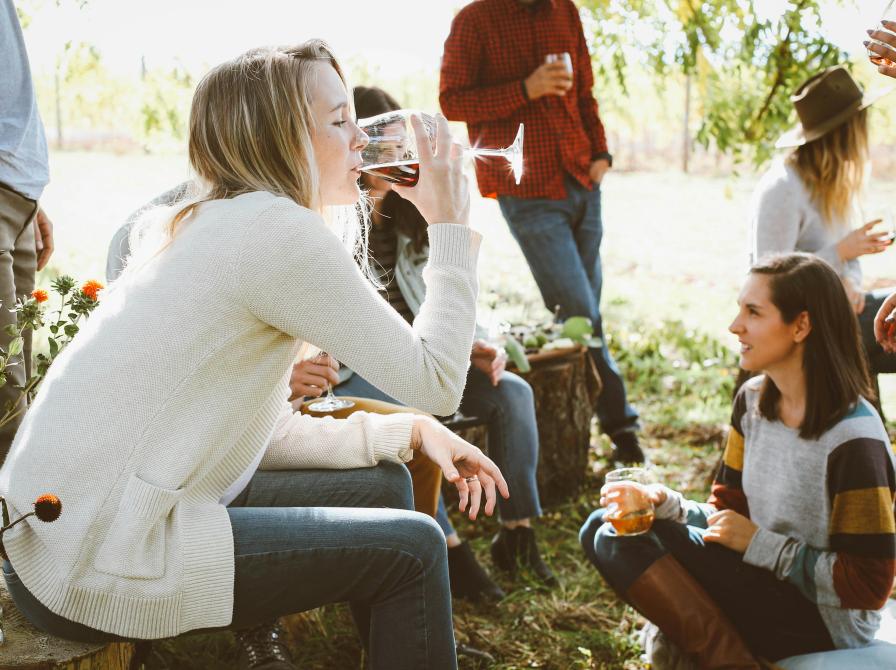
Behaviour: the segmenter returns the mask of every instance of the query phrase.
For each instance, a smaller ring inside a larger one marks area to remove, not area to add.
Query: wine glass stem
[[[479,157],[506,157],[506,149],[470,148],[464,152],[469,156],[474,158]]]

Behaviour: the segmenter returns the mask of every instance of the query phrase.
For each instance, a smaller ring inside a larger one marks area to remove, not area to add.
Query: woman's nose
[[[369,136],[359,127],[355,123],[355,127],[357,131],[354,144],[352,148],[353,150],[360,151],[364,149],[369,143]]]

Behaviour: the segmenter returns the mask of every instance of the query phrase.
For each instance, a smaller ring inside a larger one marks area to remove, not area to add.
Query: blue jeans
[[[580,531],[580,541],[587,557],[617,594],[624,599],[634,581],[657,560],[670,553],[705,590],[736,627],[752,651],[774,661],[789,656],[833,649],[833,643],[817,608],[792,584],[777,579],[772,572],[744,563],[742,554],[717,544],[703,542],[704,529],[667,520],[655,520],[649,532],[638,536],[619,536],[611,525],[605,522],[605,509],[593,512]]]
[[[488,426],[488,454],[495,462],[504,476],[511,494],[510,500],[498,495],[498,508],[502,520],[515,520],[540,516],[542,512],[537,488],[536,475],[538,459],[538,437],[532,389],[526,381],[512,373],[506,371],[497,387],[492,386],[486,375],[472,366],[468,372],[466,385],[460,407],[464,413],[485,418]],[[401,405],[356,373],[346,381],[333,389],[335,394],[370,398]],[[436,520],[446,535],[454,533],[440,496]]]
[[[235,560],[234,608],[231,628],[245,628],[287,614],[308,610],[329,603],[349,601],[363,643],[369,654],[371,668],[412,670],[416,668],[455,669],[456,661],[444,537],[432,519],[414,511],[409,474],[404,466],[385,462],[376,467],[353,470],[259,471],[228,509],[234,536]],[[37,628],[60,637],[89,641],[106,641],[120,639],[52,614],[26,590],[8,562],[3,569],[7,585],[19,611]]]
[[[591,319],[595,336],[604,339],[600,306],[602,286],[600,247],[602,237],[601,196],[599,185],[589,191],[571,178],[566,177],[567,198],[562,200],[500,196],[498,200],[503,215],[526,259],[547,308],[552,311],[559,305],[561,318],[584,316]],[[607,346],[590,350],[603,383],[603,390],[598,400],[597,412],[602,430],[612,438],[616,433],[637,428],[638,414],[627,400],[624,382]]]

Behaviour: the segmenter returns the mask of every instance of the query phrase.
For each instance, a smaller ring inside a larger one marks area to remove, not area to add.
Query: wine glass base
[[[327,413],[349,408],[353,407],[355,403],[349,400],[338,398],[325,398],[308,404],[308,409],[315,412]]]

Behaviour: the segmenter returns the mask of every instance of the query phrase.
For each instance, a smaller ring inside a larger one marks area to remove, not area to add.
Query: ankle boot
[[[672,555],[667,554],[652,564],[631,586],[625,596],[630,603],[661,630],[664,635],[684,652],[694,656],[701,670],[760,670],[762,667],[728,618],[700,585]]]
[[[237,666],[241,670],[298,670],[291,660],[291,655],[285,643],[285,633],[277,620],[261,624],[252,628],[235,631],[234,635],[240,651]]]
[[[494,564],[500,569],[515,577],[519,567],[529,569],[543,585],[554,587],[558,584],[558,580],[550,568],[542,559],[535,539],[535,533],[532,528],[520,526],[513,529],[502,527],[491,543],[491,553]]]
[[[455,547],[448,548],[448,567],[451,593],[454,597],[475,600],[485,599],[491,601],[496,601],[505,597],[505,593],[489,576],[477,560],[468,543],[464,542]]]

